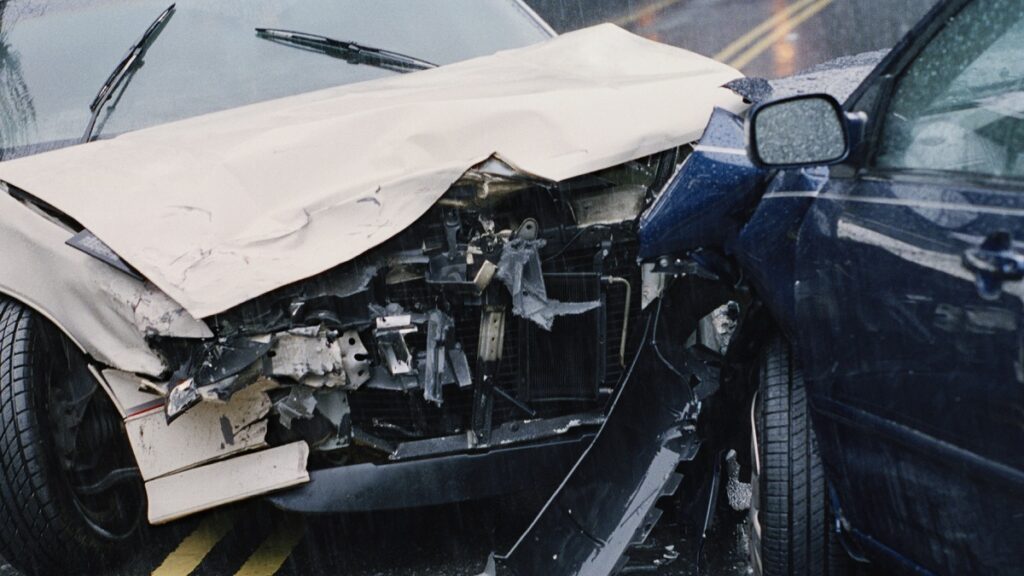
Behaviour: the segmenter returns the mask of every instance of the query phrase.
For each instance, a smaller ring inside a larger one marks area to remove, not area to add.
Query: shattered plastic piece
[[[276,402],[274,406],[278,414],[281,423],[286,429],[291,429],[293,421],[297,419],[307,419],[312,418],[313,413],[317,406],[317,400],[314,396],[314,392],[311,388],[304,386],[292,386],[289,395]]]
[[[195,381],[196,386],[203,386],[218,382],[240,373],[264,356],[271,348],[271,344],[244,337],[235,337],[205,346],[197,366],[194,362],[189,367],[188,372]]]
[[[396,376],[392,375],[386,367],[380,366],[372,367],[371,374],[371,378],[365,385],[366,388],[382,390],[399,391],[408,391],[419,387],[420,385],[415,375],[400,375]]]
[[[545,330],[550,331],[556,316],[581,314],[600,307],[600,301],[584,302],[562,302],[548,298],[538,251],[547,243],[543,240],[525,240],[517,239],[509,242],[503,250],[496,274],[496,278],[506,285],[512,295],[513,303],[512,313],[532,321]]]
[[[138,280],[143,281],[145,278],[129,265],[104,243],[87,229],[84,229],[65,242],[67,245],[79,250],[121,271]]]
[[[374,332],[380,353],[384,359],[389,372],[392,376],[414,374],[413,357],[404,338],[406,334],[414,333],[418,330],[412,323],[412,316],[408,314],[399,314],[380,317],[376,319],[376,328]]]
[[[358,388],[371,379],[372,375],[369,353],[364,345],[358,332],[354,330],[350,330],[343,333],[339,340],[342,352],[342,361],[348,381],[348,388],[354,390]]]
[[[177,383],[171,388],[165,410],[169,422],[191,407],[204,400],[226,402],[234,392],[258,380],[260,373],[257,363],[271,348],[270,342],[246,337],[232,337],[217,342],[204,344],[193,355],[177,372],[173,381]]]
[[[489,286],[497,271],[497,266],[493,263],[487,260],[485,260],[481,265],[473,281],[479,291],[482,292]]]
[[[649,533],[658,514],[654,506],[659,497],[673,493],[678,488],[681,478],[675,471],[680,462],[693,460],[701,443],[695,424],[700,412],[700,405],[689,386],[681,385],[663,364],[653,360],[653,346],[643,346],[626,374],[597,437],[526,531],[506,554],[495,557],[485,573],[491,575],[602,576],[617,573],[622,566],[624,553]],[[649,341],[649,327],[644,336],[644,345]]]
[[[167,422],[170,423],[184,412],[202,401],[194,380],[191,378],[183,381],[171,388],[165,408],[165,413],[167,418]]]
[[[456,382],[460,388],[466,388],[472,385],[472,378],[467,357],[460,344],[456,343],[454,347],[448,351],[451,369],[454,375]]]
[[[316,403],[316,411],[322,415],[332,424],[335,433],[329,438],[316,446],[317,450],[334,450],[346,447],[351,444],[351,430],[352,426],[350,409],[347,395],[344,391],[335,389],[318,392],[315,399]]]
[[[311,335],[295,330],[277,336],[274,346],[270,372],[274,376],[290,378],[305,385],[317,388],[324,386],[331,387],[344,387],[348,385],[340,342],[329,340],[326,330],[317,330]]]

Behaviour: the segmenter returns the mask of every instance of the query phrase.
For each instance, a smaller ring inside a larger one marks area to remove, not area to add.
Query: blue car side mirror
[[[847,114],[833,97],[825,94],[812,94],[791,97],[763,103],[754,107],[746,118],[746,131],[748,155],[755,165],[762,168],[786,168],[831,165],[841,163],[848,158],[862,127],[863,119],[861,115]]]

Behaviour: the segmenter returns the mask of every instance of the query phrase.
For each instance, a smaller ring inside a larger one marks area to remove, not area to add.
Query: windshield
[[[129,85],[109,103],[117,108],[101,115],[96,133],[102,137],[270,99],[393,75],[394,71],[332,59],[304,50],[289,50],[257,38],[255,27],[285,28],[320,34],[409,54],[441,65],[537,42],[549,36],[547,30],[512,0],[373,0],[178,0],[176,13],[148,52]],[[167,6],[169,0],[65,0],[46,2],[34,0],[0,0],[0,161],[78,142],[89,121],[89,103],[126,50]]]

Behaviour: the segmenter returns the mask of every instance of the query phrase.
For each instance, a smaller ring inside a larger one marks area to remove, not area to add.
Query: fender
[[[680,257],[697,248],[728,250],[759,200],[768,171],[757,168],[747,158],[743,118],[726,110],[715,108],[699,144],[639,221],[640,258],[649,261],[666,256]]]
[[[35,207],[11,196],[4,185],[0,184],[0,288],[0,294],[18,301],[49,320],[95,363],[133,373],[156,376],[166,371],[165,362],[146,344],[146,335],[158,335],[187,338],[213,336],[206,325],[190,316],[169,298],[153,287],[65,244],[75,232]]]

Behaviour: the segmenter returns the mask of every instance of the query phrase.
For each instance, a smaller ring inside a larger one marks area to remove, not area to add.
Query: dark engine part
[[[403,454],[429,455],[430,448],[449,451],[459,442],[467,449],[558,435],[582,422],[593,427],[614,392],[638,340],[629,333],[639,324],[641,275],[637,262],[636,217],[652,196],[651,186],[667,173],[661,162],[647,159],[556,185],[520,179],[492,181],[480,173],[458,182],[434,208],[398,236],[356,259],[311,279],[287,286],[209,319],[217,340],[204,342],[200,353],[177,342],[155,342],[179,368],[171,385],[199,399],[222,397],[253,379],[270,378],[281,386],[272,392],[277,418],[271,418],[271,443],[304,438],[316,453],[329,454],[328,463],[401,458]],[[260,344],[248,347],[265,353],[246,369],[233,366],[231,386],[209,381],[207,358],[225,357],[218,350],[249,340]],[[563,419],[574,424],[545,431],[533,421]],[[529,423],[529,438],[518,431]]]

